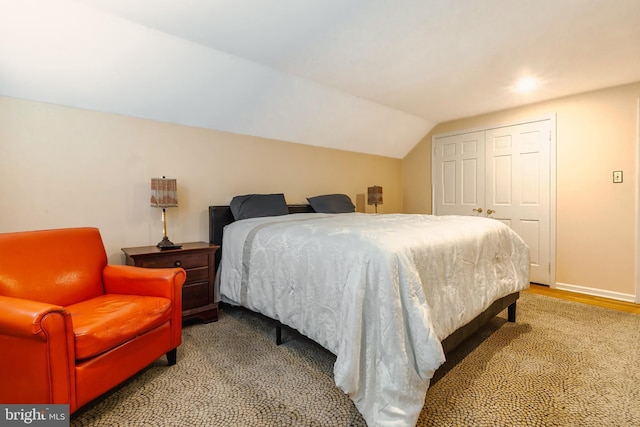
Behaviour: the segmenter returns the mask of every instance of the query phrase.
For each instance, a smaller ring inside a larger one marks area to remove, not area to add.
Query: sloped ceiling
[[[402,158],[439,122],[640,80],[640,0],[179,0],[0,0],[0,95],[33,100],[300,143]],[[539,90],[524,95],[512,90],[516,80],[527,75],[539,80]]]

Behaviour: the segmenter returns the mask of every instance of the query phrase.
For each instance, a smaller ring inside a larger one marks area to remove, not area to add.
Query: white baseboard
[[[636,295],[616,292],[593,288],[556,282],[554,288],[556,289],[574,292],[584,294],[628,302],[635,303],[636,299]]]

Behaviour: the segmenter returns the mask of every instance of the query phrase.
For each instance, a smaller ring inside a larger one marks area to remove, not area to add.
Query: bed
[[[209,206],[209,238],[211,243],[221,246],[218,275],[219,299],[225,303],[242,306],[271,318],[307,336],[335,354],[334,377],[337,386],[349,395],[369,425],[414,425],[422,408],[431,376],[445,360],[445,354],[503,310],[508,309],[508,321],[515,321],[518,293],[529,286],[529,251],[523,241],[508,227],[496,220],[474,217],[440,217],[428,215],[339,213],[316,213],[310,205],[287,205],[286,215],[269,216],[235,221],[230,206]]]

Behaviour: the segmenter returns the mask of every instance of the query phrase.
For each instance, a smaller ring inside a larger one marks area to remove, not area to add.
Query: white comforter
[[[351,398],[370,426],[387,425],[414,425],[424,404],[425,395],[433,373],[445,360],[440,341],[483,311],[496,299],[529,287],[529,251],[525,244],[510,228],[498,221],[487,218],[396,214],[301,214],[240,220],[225,227],[220,275],[220,294],[223,301],[241,305],[291,326],[338,356],[333,369],[335,382]]]

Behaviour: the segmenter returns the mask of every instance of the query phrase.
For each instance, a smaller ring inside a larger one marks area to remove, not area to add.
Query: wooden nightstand
[[[126,264],[140,267],[151,268],[181,267],[186,270],[187,276],[183,288],[183,299],[182,303],[183,321],[198,318],[205,323],[218,320],[217,305],[214,299],[215,253],[219,246],[203,242],[193,242],[191,243],[183,243],[181,249],[169,249],[161,250],[155,246],[127,248],[121,248],[126,256]]]

